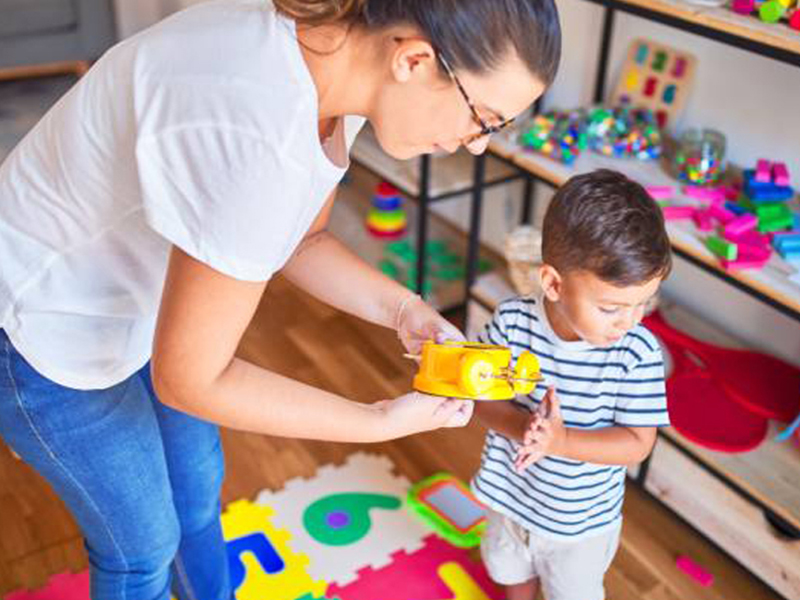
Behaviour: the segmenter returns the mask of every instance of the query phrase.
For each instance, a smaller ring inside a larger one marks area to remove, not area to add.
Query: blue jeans
[[[224,462],[218,427],[167,407],[156,400],[148,365],[118,385],[102,390],[81,391],[63,387],[38,374],[13,347],[4,331],[0,328],[0,437],[49,482],[76,518],[84,536],[90,564],[92,600],[169,600],[171,588],[183,600],[229,600],[231,596],[227,557],[220,524],[220,490],[224,474]]]

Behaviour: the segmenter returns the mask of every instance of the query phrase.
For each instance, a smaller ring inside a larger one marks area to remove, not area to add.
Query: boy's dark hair
[[[543,261],[564,274],[573,270],[583,270],[591,272],[602,280],[620,287],[645,283],[656,277],[668,275],[671,269],[671,249],[661,209],[641,185],[612,170],[602,169],[573,177],[557,191],[544,217],[542,251]]]

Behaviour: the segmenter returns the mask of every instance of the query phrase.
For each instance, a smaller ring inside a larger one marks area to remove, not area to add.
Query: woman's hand
[[[465,339],[462,333],[421,298],[415,295],[410,295],[405,297],[399,305],[397,310],[396,327],[399,338],[408,352],[412,354],[418,354],[421,350],[423,342],[430,340],[440,343],[450,340],[455,341],[464,341]]]
[[[473,411],[474,401],[426,395],[418,392],[412,392],[390,400],[385,400],[371,405],[380,411],[386,434],[386,439],[392,439],[412,434],[446,427],[451,428],[464,426],[469,423]]]

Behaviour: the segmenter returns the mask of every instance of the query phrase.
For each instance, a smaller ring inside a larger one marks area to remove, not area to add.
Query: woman
[[[217,425],[280,436],[361,442],[384,440],[434,428],[467,424],[471,404],[412,394],[366,406],[302,384],[233,356],[270,277],[278,271],[317,298],[368,321],[395,328],[406,348],[414,352],[424,338],[457,338],[460,334],[422,300],[368,267],[324,231],[337,183],[346,170],[348,146],[366,117],[385,151],[399,158],[463,146],[483,153],[489,136],[526,108],[552,82],[559,58],[560,32],[553,0],[274,0],[218,0],[189,9],[114,47],[41,121],[0,167],[0,436],[49,480],[74,514],[87,541],[93,599],[163,600],[173,584],[179,597],[215,600],[231,597],[218,513],[223,464]]]

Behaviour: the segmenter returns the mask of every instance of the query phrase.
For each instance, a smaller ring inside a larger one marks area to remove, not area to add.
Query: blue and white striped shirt
[[[544,380],[531,395],[516,398],[513,402],[529,411],[535,411],[550,385],[555,386],[565,426],[580,429],[596,429],[614,426],[637,427],[669,426],[665,389],[663,359],[658,340],[640,324],[612,346],[599,348],[582,341],[564,342],[552,331],[539,299],[519,298],[502,303],[479,338],[484,342],[511,347],[514,362],[525,349],[538,356]],[[480,469],[473,479],[471,487],[482,502],[528,529],[546,537],[575,540],[599,534],[619,524],[624,493],[626,467],[602,465],[546,455],[520,475],[513,467],[517,444],[499,433],[491,430],[487,436]]]

